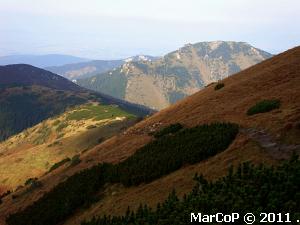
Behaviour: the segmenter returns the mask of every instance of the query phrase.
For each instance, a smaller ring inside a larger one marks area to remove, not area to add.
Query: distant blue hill
[[[48,54],[46,55],[14,55],[4,56],[0,57],[0,65],[19,64],[29,64],[38,67],[45,68],[43,67],[57,66],[61,66],[67,64],[77,63],[89,61],[91,59],[87,59],[68,55],[54,54]]]

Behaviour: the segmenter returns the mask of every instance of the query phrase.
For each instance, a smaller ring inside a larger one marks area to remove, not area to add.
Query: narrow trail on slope
[[[289,159],[294,151],[299,151],[300,153],[300,145],[286,144],[277,142],[277,140],[264,130],[258,130],[254,128],[241,128],[240,131],[241,133],[246,135],[252,139],[256,142],[263,148],[275,159],[279,160],[283,160]]]

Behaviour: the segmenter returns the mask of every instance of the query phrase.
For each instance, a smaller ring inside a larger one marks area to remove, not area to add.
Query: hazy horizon
[[[118,59],[140,54],[158,56],[163,55],[188,43],[222,40],[227,41],[239,41],[246,42],[265,51],[275,54],[293,47],[299,45],[300,30],[296,21],[300,21],[300,3],[296,0],[261,1],[255,0],[230,0],[226,1],[216,0],[209,1],[191,0],[182,1],[176,0],[155,0],[151,1],[133,0],[122,1],[118,0],[111,1],[95,0],[66,0],[56,1],[46,0],[42,1],[34,0],[0,0],[0,56],[20,54],[32,54],[36,55],[53,54],[63,54],[92,59]]]

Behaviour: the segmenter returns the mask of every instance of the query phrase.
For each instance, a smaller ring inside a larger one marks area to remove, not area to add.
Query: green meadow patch
[[[91,105],[86,105],[74,111],[67,116],[67,120],[80,120],[93,119],[97,121],[100,120],[108,119],[118,117],[124,117],[131,118],[135,116],[131,114],[124,111],[117,106],[115,105],[93,105],[89,104]]]

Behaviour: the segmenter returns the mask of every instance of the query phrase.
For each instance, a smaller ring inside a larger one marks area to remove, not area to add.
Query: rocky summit
[[[216,82],[271,57],[272,55],[264,51],[254,47],[244,42],[217,41],[211,42],[201,42],[194,44],[187,44],[181,48],[155,60],[148,60],[128,61],[119,67],[104,73],[102,73],[86,79],[78,80],[78,84],[84,87],[135,103],[141,104],[157,110],[162,109],[189,95],[193,94],[212,82]]]

